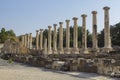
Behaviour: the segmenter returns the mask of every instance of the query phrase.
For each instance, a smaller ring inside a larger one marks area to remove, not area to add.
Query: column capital
[[[43,30],[44,29],[40,29],[41,33]]]
[[[63,24],[63,22],[59,22],[59,24]]]
[[[69,20],[65,20],[67,23],[71,21]]]
[[[88,16],[86,14],[82,14],[82,15],[80,16],[84,18]]]
[[[74,20],[78,20],[78,18],[76,17],[71,18]]]
[[[49,26],[47,27],[50,29],[53,27]]]
[[[111,9],[109,8],[111,7],[106,6],[102,9],[107,10]]]
[[[30,35],[32,34],[31,32]]]
[[[97,11],[92,11],[92,14],[97,14]]]
[[[58,26],[56,25],[58,24],[53,24],[54,27]]]
[[[39,31],[40,30],[36,30],[37,34]]]

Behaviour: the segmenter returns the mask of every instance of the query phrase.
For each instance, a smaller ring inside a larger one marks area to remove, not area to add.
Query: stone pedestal
[[[83,54],[89,54],[87,47],[87,38],[86,25],[86,19],[87,15],[83,14],[82,16],[81,14],[82,20],[82,50]]]
[[[52,25],[54,26],[54,30],[53,39],[53,53],[55,54],[59,53],[57,51],[57,35],[56,28],[57,24]]]
[[[92,32],[92,50],[96,52],[98,52],[99,51],[98,46],[97,33],[97,15],[96,17],[97,13],[96,11],[92,11],[93,19],[92,23],[93,21],[93,25],[92,29],[93,27]]]
[[[74,50],[73,52],[76,54],[79,54],[78,45],[78,26],[77,22],[78,18],[75,17],[73,18],[74,22],[74,35],[73,38],[74,36],[73,42],[74,40],[73,44]]]
[[[63,54],[64,53],[63,50],[63,27],[62,29],[63,22],[59,22],[60,27],[59,32],[59,54]]]
[[[66,49],[65,53],[68,54],[70,54],[70,29],[69,24],[70,20],[66,20]]]
[[[38,32],[40,31],[36,30],[36,50],[40,49],[39,48],[38,44],[39,42],[39,36]]]
[[[40,29],[40,50],[44,49],[43,48],[43,29]]]
[[[109,9],[111,8],[107,7],[102,8],[104,9],[104,44],[105,42],[104,48],[105,52],[110,52],[108,51],[112,50],[111,43],[110,31],[109,18]]]
[[[52,54],[51,45],[51,28],[53,27],[49,26],[48,25],[49,30],[48,31],[48,54]]]

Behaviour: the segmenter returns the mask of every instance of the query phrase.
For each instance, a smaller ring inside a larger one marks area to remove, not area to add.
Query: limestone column
[[[44,49],[43,48],[43,29],[40,29],[40,50]]]
[[[26,46],[27,41],[26,38],[27,40],[26,33],[24,36],[24,46],[27,47],[27,44]]]
[[[22,45],[24,45],[24,35],[20,36],[22,37]]]
[[[57,32],[56,28],[57,24],[53,24],[54,28],[53,41],[53,53],[56,54],[57,54]]]
[[[47,57],[47,40],[48,39],[44,38],[45,42],[44,40],[44,56]]]
[[[27,34],[27,48],[29,48],[29,40],[30,42],[29,38],[29,34]]]
[[[69,50],[70,46],[70,27],[69,26],[70,20],[66,20],[66,52],[64,53],[69,54],[70,54],[70,48]]]
[[[32,49],[32,33],[28,34],[30,35],[30,46],[29,44],[30,47],[28,48]]]
[[[77,22],[78,18],[75,17],[73,18],[74,22],[74,36],[72,37],[74,37],[73,41],[74,53],[77,54],[79,53],[78,48],[78,26]]]
[[[92,46],[93,50],[97,51],[96,50],[98,49],[98,45],[97,34],[97,15],[96,17],[97,13],[96,11],[92,11],[93,18],[92,22],[94,23],[92,23],[93,25],[92,29],[93,27],[92,32]]]
[[[40,49],[39,48],[38,44],[39,40],[39,33],[38,35],[39,31],[37,29],[36,31],[36,50]]]
[[[27,38],[25,40],[26,44],[26,48],[28,48],[28,34],[25,34],[25,38]]]
[[[110,52],[108,51],[112,49],[111,44],[110,30],[109,19],[109,10],[110,8],[106,6],[107,7],[102,8],[104,9],[104,40],[105,46],[104,44],[105,51]]]
[[[60,27],[59,32],[59,54],[63,54],[64,53],[63,50],[63,27],[62,29],[63,22],[59,22]]]
[[[86,24],[86,19],[87,15],[86,14],[82,14],[84,15],[81,15],[82,19],[82,44],[83,54],[88,54],[87,43],[87,37]]]
[[[48,25],[49,30],[48,31],[48,54],[52,54],[51,45],[51,28],[53,27],[49,26]]]

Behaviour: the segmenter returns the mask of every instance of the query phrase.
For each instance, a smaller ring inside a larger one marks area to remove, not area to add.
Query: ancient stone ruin
[[[51,36],[52,31],[51,30],[52,26],[48,26],[48,38],[44,37],[44,36],[43,33],[44,29],[36,30],[36,43],[35,47],[33,46],[32,41],[32,33],[23,35],[22,36],[21,34],[22,38],[21,42],[12,42],[9,40],[6,42],[5,43],[3,49],[3,53],[10,53],[12,54],[11,58],[15,61],[26,63],[37,66],[45,66],[43,67],[59,70],[80,71],[89,72],[94,72],[107,75],[108,70],[109,71],[113,71],[117,72],[120,71],[120,65],[116,63],[119,63],[119,56],[117,59],[114,55],[120,56],[117,51],[114,50],[111,45],[110,29],[109,20],[109,7],[105,7],[103,8],[104,12],[104,46],[103,48],[99,48],[98,46],[97,33],[97,11],[92,11],[92,42],[92,48],[87,48],[87,43],[86,20],[87,16],[88,15],[84,14],[81,15],[82,19],[82,48],[79,48],[78,45],[78,33],[79,35],[78,28],[78,19],[77,17],[73,17],[73,21],[74,23],[73,27],[74,31],[73,36],[73,47],[70,47],[70,24],[69,26],[70,20],[65,20],[66,24],[66,47],[63,47],[63,22],[59,22],[59,27],[60,25],[59,32],[59,43],[57,43],[57,37],[58,39],[57,32],[57,24],[53,24],[54,32],[53,30],[53,41],[52,39],[52,34]],[[43,38],[44,38],[44,42],[43,43]],[[51,45],[52,40],[53,42]],[[53,48],[52,46],[53,44]],[[58,48],[57,46],[58,44]]]

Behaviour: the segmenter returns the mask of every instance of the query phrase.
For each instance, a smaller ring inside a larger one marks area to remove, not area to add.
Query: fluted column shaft
[[[40,49],[39,48],[38,44],[39,42],[39,36],[38,32],[40,31],[36,30],[36,50]]]
[[[93,43],[92,47],[93,49],[97,49],[98,47],[97,32],[97,15],[96,17],[97,13],[96,11],[92,11],[93,19],[93,24],[92,37],[92,45]]]
[[[82,16],[81,14],[82,20],[82,46],[83,52],[84,54],[88,53],[87,46],[87,37],[86,24],[86,19],[87,15],[83,14]]]
[[[52,53],[51,50],[51,28],[53,27],[49,26],[48,25],[49,30],[48,31],[48,53],[51,54]]]
[[[109,9],[111,8],[107,7],[102,8],[104,9],[104,36],[105,46],[104,47],[108,49],[111,49],[111,44],[110,31],[109,18]]]
[[[60,53],[63,53],[63,27],[62,29],[63,22],[59,22],[60,27],[59,32],[59,47]]]
[[[57,50],[57,35],[56,28],[57,24],[52,25],[54,26],[54,30],[53,39],[53,48],[55,54]]]
[[[43,48],[42,43],[43,45],[43,29],[40,29],[40,50],[44,49]]]

